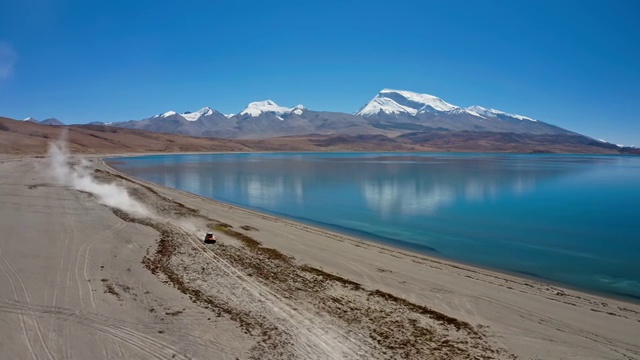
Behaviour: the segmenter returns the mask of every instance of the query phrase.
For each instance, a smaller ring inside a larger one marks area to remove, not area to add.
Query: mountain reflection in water
[[[640,253],[640,243],[636,240],[640,227],[640,161],[638,157],[571,155],[344,153],[271,153],[263,154],[169,155],[118,159],[117,168],[133,176],[215,199],[311,223],[367,238],[460,261],[536,276],[584,288],[633,297],[640,296],[640,266],[633,255]]]

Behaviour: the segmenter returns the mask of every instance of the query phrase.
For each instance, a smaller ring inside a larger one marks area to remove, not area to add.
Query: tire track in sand
[[[609,339],[590,332],[582,331],[578,328],[574,327],[563,321],[545,314],[539,313],[508,302],[481,296],[476,296],[477,299],[495,304],[501,306],[519,314],[523,318],[533,321],[537,321],[541,325],[549,327],[561,332],[573,334],[577,337],[581,337],[589,340],[609,349],[613,352],[624,356],[628,359],[635,359],[640,358],[640,345],[633,343],[614,343]]]
[[[173,225],[191,244],[191,245],[218,266],[246,290],[253,301],[254,311],[261,312],[269,311],[273,315],[276,325],[296,339],[295,348],[301,358],[329,358],[333,359],[344,358],[354,359],[359,358],[367,359],[370,352],[369,339],[353,333],[345,333],[338,327],[328,324],[320,316],[304,311],[263,285],[257,282],[211,251],[194,238],[189,229],[179,225]],[[172,223],[165,219],[165,223]],[[284,320],[285,324],[279,323]]]
[[[189,358],[183,355],[173,346],[165,342],[155,339],[148,335],[123,325],[124,322],[95,313],[70,309],[25,303],[20,301],[5,299],[0,298],[0,312],[7,313],[25,313],[35,317],[53,317],[71,323],[75,323],[94,330],[112,337],[129,345],[141,351],[150,357],[156,359],[166,359],[168,358],[185,360]],[[223,354],[232,356],[232,353],[222,350],[222,348],[236,349],[224,345],[220,343],[216,343],[219,347],[213,349]],[[186,341],[190,343],[202,345],[196,342],[190,341]],[[120,348],[121,354],[124,354]]]
[[[26,299],[27,303],[31,303],[31,298],[24,282],[18,271],[13,267],[4,254],[4,250],[0,249],[0,256],[3,260],[6,265],[15,276],[20,284],[20,286],[22,289],[25,300]],[[49,348],[43,336],[40,324],[37,318],[33,317],[33,322],[35,330],[43,348],[47,355],[50,360],[54,360],[54,357]],[[14,291],[14,295],[19,298],[16,291]],[[13,284],[13,280],[10,280],[12,284]]]
[[[23,311],[19,311],[16,313],[20,316],[22,330],[24,339],[27,345],[32,358],[37,360],[38,358],[35,352],[29,336],[27,330],[25,318]],[[18,294],[13,280],[7,271],[2,267],[0,268],[7,277],[10,283],[15,300],[19,300]]]
[[[105,231],[100,234],[94,236],[92,241],[91,239],[84,243],[79,250],[78,255],[76,259],[76,264],[75,269],[76,273],[76,277],[78,277],[78,269],[80,261],[80,253],[82,252],[82,248],[85,246],[83,260],[84,258],[84,264],[82,274],[87,285],[89,289],[90,299],[91,304],[94,309],[96,308],[95,298],[93,294],[93,288],[90,280],[88,274],[89,253],[92,247],[97,241],[102,240],[120,230],[126,226],[126,222],[119,220],[118,224],[111,229]]]
[[[66,282],[64,288],[65,299],[66,301],[69,294],[71,265],[72,261],[72,250],[69,246],[70,237],[74,245],[76,242],[76,233],[71,224],[72,220],[70,218],[71,209],[67,202],[63,202],[64,210],[64,225],[66,234],[65,241],[65,246],[63,250],[63,256],[60,265],[62,270],[65,259],[67,264],[66,277]],[[63,323],[64,328],[62,332],[63,356],[65,358],[71,358],[71,351],[70,334],[71,330],[68,323]],[[72,196],[70,191],[66,188],[63,188],[63,192],[65,196]],[[57,305],[57,299],[54,298],[53,306]],[[57,293],[58,284],[56,281],[56,295]]]
[[[85,307],[85,298],[83,289],[86,283],[89,289],[90,301],[93,308],[97,308],[93,292],[93,288],[90,282],[87,274],[89,259],[89,251],[95,242],[104,238],[125,227],[127,223],[117,218],[118,223],[111,228],[93,236],[83,242],[76,254],[75,259],[71,256],[71,250],[70,248],[68,262],[69,267],[67,271],[66,288],[69,289],[71,284],[70,278],[72,273],[71,266],[74,261],[73,273],[76,280],[78,291],[78,297],[81,308]],[[141,342],[136,342],[118,334],[125,334],[130,330],[123,328],[115,335],[109,331],[100,331],[108,335],[111,339],[116,340],[114,344],[121,353],[123,349],[119,346],[118,341],[126,343],[131,346],[150,356],[157,358],[154,349],[145,345]],[[68,205],[65,203],[64,221],[68,234],[72,234],[74,244],[78,238],[76,224],[84,221],[76,219]],[[70,355],[71,351],[69,339],[70,337],[70,329],[68,321],[65,328],[65,335],[66,354]],[[129,334],[135,338],[146,337],[146,341],[153,343],[158,341],[139,333],[136,335]],[[66,195],[75,196],[75,193],[68,189],[64,189]],[[83,258],[84,260],[82,275],[79,268]],[[79,198],[77,202],[84,204]],[[85,282],[81,280],[81,274],[84,278]],[[169,345],[165,343],[159,342],[166,346]],[[178,354],[175,350],[172,355]],[[83,250],[85,255],[82,256]]]

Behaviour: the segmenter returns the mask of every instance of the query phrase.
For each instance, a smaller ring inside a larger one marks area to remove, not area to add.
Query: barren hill
[[[314,135],[279,137],[267,139],[227,139],[195,137],[97,125],[50,126],[0,117],[0,153],[14,155],[45,155],[49,143],[60,138],[65,133],[70,150],[77,153],[102,154],[173,152],[214,152],[281,151],[487,151],[533,153],[549,152],[566,153],[598,153],[603,154],[638,153],[638,149],[622,148],[606,143],[602,143],[579,135],[561,134],[552,135],[548,134],[483,133],[479,132],[437,130],[426,132],[409,133],[394,138],[382,135]]]

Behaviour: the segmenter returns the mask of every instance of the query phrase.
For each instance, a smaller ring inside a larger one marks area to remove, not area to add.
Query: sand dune
[[[241,359],[449,359],[453,358],[536,359],[627,359],[640,357],[640,305],[585,294],[545,284],[404,252],[129,178],[106,167],[98,158],[66,158],[64,153],[57,163],[64,171],[52,171],[50,159],[16,158],[0,161],[0,284],[1,358]],[[220,240],[214,245],[201,244],[201,234],[212,227]]]

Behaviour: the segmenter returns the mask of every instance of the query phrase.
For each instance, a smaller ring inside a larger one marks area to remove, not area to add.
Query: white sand
[[[191,301],[163,272],[153,275],[140,261],[157,250],[158,232],[146,226],[122,220],[92,196],[66,187],[52,186],[52,180],[40,172],[45,159],[9,159],[0,164],[0,358],[16,359],[200,358],[204,359],[267,358],[397,358],[401,356],[429,358],[516,357],[527,359],[640,359],[640,306],[586,294],[494,272],[450,263],[382,246],[150,184],[157,193],[201,212],[195,216],[173,213],[166,201],[135,184],[130,187],[176,231],[176,250],[166,267],[186,282],[186,287],[207,299],[215,299],[211,306]],[[217,232],[222,244],[203,247],[197,241],[208,220],[230,224],[232,229],[296,259],[290,263],[259,259],[251,264],[253,254],[228,233]],[[480,334],[478,338],[397,304],[371,295],[376,288],[470,324]],[[310,272],[290,272],[302,263],[362,284],[363,289],[354,289],[329,280],[324,274],[320,283]],[[420,336],[427,336],[431,347],[417,350],[393,348],[391,340],[421,340]],[[441,353],[433,349],[453,341],[461,351],[445,346]],[[397,334],[411,323],[415,333]],[[432,335],[421,335],[415,331],[427,329]],[[232,307],[221,313],[214,306]],[[383,330],[394,329],[390,336]],[[334,298],[338,305],[326,301]]]

